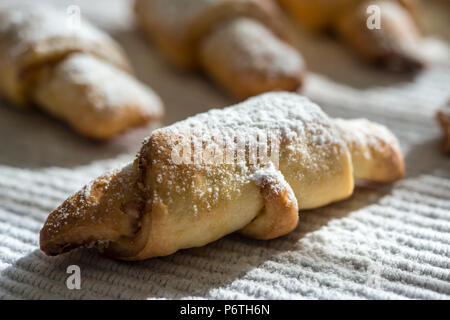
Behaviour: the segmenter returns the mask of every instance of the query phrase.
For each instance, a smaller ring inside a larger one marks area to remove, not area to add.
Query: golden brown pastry
[[[100,139],[107,139],[127,129],[161,117],[163,110],[161,100],[153,91],[137,81],[131,73],[131,67],[121,47],[108,35],[91,25],[83,19],[80,25],[71,27],[67,23],[65,14],[50,7],[30,4],[9,5],[0,5],[0,93],[11,100],[17,106],[28,106],[36,104],[42,109],[67,122],[77,131],[85,136]]]
[[[320,0],[316,1],[306,0],[278,0],[282,6],[287,10],[300,25],[315,31],[331,31],[335,33],[343,40],[360,56],[370,62],[379,64],[393,71],[415,71],[425,66],[425,59],[421,52],[421,43],[422,39],[416,17],[415,1],[411,0]],[[369,6],[374,6],[379,9],[380,16],[380,28],[368,28],[368,21],[374,13]]]
[[[366,120],[332,120],[316,105],[300,95],[278,92],[261,95],[229,108],[209,111],[155,131],[145,141],[134,162],[118,170],[98,178],[68,199],[49,216],[40,233],[40,248],[49,255],[56,255],[77,247],[95,245],[112,257],[127,260],[138,260],[171,254],[180,249],[202,246],[233,232],[257,239],[271,239],[290,233],[298,225],[298,210],[315,208],[349,197],[353,191],[355,178],[390,184],[403,177],[404,171],[402,154],[396,139],[386,128]]]
[[[168,59],[177,66],[187,69],[201,68],[237,99],[241,99],[268,91],[277,90],[296,90],[301,86],[305,70],[302,57],[289,43],[289,38],[282,14],[273,0],[165,0],[136,0],[135,5],[136,18],[141,29],[153,40]]]
[[[437,114],[438,121],[440,122],[444,135],[443,148],[444,152],[450,153],[450,103],[444,107],[439,110]]]

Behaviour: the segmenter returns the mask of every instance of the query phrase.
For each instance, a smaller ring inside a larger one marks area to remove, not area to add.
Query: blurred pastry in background
[[[163,105],[157,94],[140,82],[133,76],[130,64],[121,47],[109,36],[83,19],[79,25],[69,25],[66,14],[51,7],[29,4],[0,6],[0,93],[14,103],[18,107],[29,107],[35,105],[54,116],[63,120],[79,133],[90,138],[101,139],[108,139],[125,130],[161,118],[163,114]]]
[[[350,46],[359,56],[369,62],[380,65],[388,70],[402,72],[416,71],[424,67],[426,63],[421,50],[422,37],[417,18],[415,1],[411,0],[319,0],[315,1],[309,0],[278,0],[279,2],[298,24],[310,30],[322,32],[331,31]],[[380,22],[377,26],[377,17]]]
[[[450,101],[446,106],[440,109],[437,113],[437,117],[439,122],[440,122],[444,136],[443,148],[444,152],[450,153]]]
[[[268,91],[279,90],[293,91],[298,89],[302,84],[305,72],[304,62],[300,54],[291,46],[287,29],[284,24],[284,16],[277,4],[272,0],[183,0],[136,0],[135,5],[136,18],[141,29],[153,40],[168,59],[177,66],[186,69],[200,68],[237,99],[242,99]]]

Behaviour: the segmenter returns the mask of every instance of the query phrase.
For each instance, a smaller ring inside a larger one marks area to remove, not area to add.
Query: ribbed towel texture
[[[440,131],[434,118],[434,110],[450,98],[450,68],[442,64],[425,71],[414,79],[392,76],[370,69],[356,61],[338,45],[332,42],[325,44],[343,56],[332,64],[322,44],[317,46],[319,52],[309,56],[305,48],[306,61],[322,75],[311,73],[303,93],[320,104],[330,116],[347,118],[364,117],[385,124],[398,136],[405,155],[408,177],[393,186],[360,185],[350,199],[320,209],[301,212],[298,229],[286,236],[272,241],[254,241],[233,234],[205,247],[185,250],[170,256],[139,262],[119,262],[100,255],[94,250],[78,250],[59,257],[46,257],[38,248],[39,231],[47,215],[69,195],[104,171],[132,158],[140,143],[142,132],[127,135],[106,145],[92,143],[78,137],[57,121],[34,111],[17,111],[3,101],[0,106],[0,299],[144,299],[151,298],[270,299],[450,299],[450,158],[439,153]],[[208,109],[232,103],[202,77],[177,74],[131,29],[126,1],[108,1],[107,9],[101,9],[106,1],[80,1],[83,10],[92,4],[92,9],[84,13],[109,31],[123,44],[136,65],[138,76],[160,93],[167,105],[168,123]],[[68,265],[78,265],[81,270],[81,290],[69,290],[66,285]],[[328,65],[321,68],[314,55]]]

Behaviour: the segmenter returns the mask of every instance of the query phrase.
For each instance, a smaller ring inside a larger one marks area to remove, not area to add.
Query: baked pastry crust
[[[101,139],[109,138],[128,128],[161,118],[163,111],[161,100],[153,91],[139,83],[133,76],[130,64],[121,47],[108,35],[84,20],[77,28],[69,28],[66,24],[66,15],[50,7],[32,4],[9,4],[0,6],[0,89],[0,93],[10,99],[18,107],[37,105],[41,108],[64,120],[80,133],[89,137]],[[111,90],[114,82],[116,87],[123,86],[121,90]]]
[[[63,120],[78,132],[86,136],[98,139],[108,139],[129,128],[145,124],[149,121],[161,118],[163,111],[163,105],[158,95],[137,80],[134,76],[103,61],[94,56],[81,53],[73,53],[54,66],[43,66],[39,72],[38,80],[33,91],[33,101],[41,106],[49,113]]]
[[[101,249],[113,257],[126,260],[139,260],[172,254],[180,249],[202,246],[233,232],[257,239],[271,239],[290,233],[298,225],[298,210],[315,208],[349,197],[353,191],[355,178],[387,183],[400,179],[404,173],[403,159],[397,140],[388,130],[381,126],[364,120],[334,120],[327,117],[318,106],[301,96],[287,93],[268,93],[248,100],[230,108],[210,111],[154,131],[145,141],[133,164],[99,178],[67,200],[49,216],[41,232],[41,249],[49,255],[56,255],[78,246],[100,242]],[[255,142],[258,147],[258,157],[254,158],[251,153]],[[267,132],[275,133],[276,140],[269,139]],[[238,137],[246,137],[244,143],[240,144]],[[267,159],[260,156],[271,154]]]
[[[289,33],[284,23],[284,16],[272,0],[187,0],[183,1],[173,0],[135,0],[135,13],[137,21],[142,30],[152,39],[170,62],[184,69],[194,69],[199,67],[214,79],[232,95],[241,99],[272,90],[285,90],[292,91],[297,89],[302,85],[305,69],[301,55],[291,46]],[[280,65],[280,59],[285,59],[286,65]]]

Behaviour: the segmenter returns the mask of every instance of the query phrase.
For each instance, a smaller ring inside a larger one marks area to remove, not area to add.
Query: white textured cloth
[[[439,153],[440,132],[434,117],[434,110],[450,98],[450,68],[444,64],[450,60],[443,41],[435,41],[430,44],[440,55],[441,63],[411,79],[374,70],[361,64],[339,45],[331,40],[305,36],[298,40],[311,71],[304,93],[321,105],[328,114],[345,118],[364,117],[385,124],[399,137],[406,161],[407,178],[392,186],[360,186],[350,199],[320,209],[301,212],[298,229],[286,236],[272,241],[255,241],[232,235],[204,247],[186,250],[167,257],[138,262],[120,262],[101,256],[94,250],[80,250],[58,257],[46,257],[38,248],[39,231],[48,213],[73,192],[107,169],[132,158],[147,130],[141,130],[105,145],[90,142],[77,136],[59,122],[36,111],[14,109],[5,102],[0,103],[0,298],[79,298],[136,299],[153,298],[270,299],[398,299],[407,298],[430,299],[450,299],[450,158]],[[161,95],[167,106],[166,124],[214,107],[228,106],[231,102],[201,76],[179,73],[167,65],[154,50],[132,29],[128,1],[54,1],[60,6],[77,3],[81,6],[82,13],[106,29],[123,44],[135,65],[139,77]],[[81,267],[81,290],[70,290],[66,287],[67,267],[74,264]],[[429,4],[427,14],[435,7]]]

